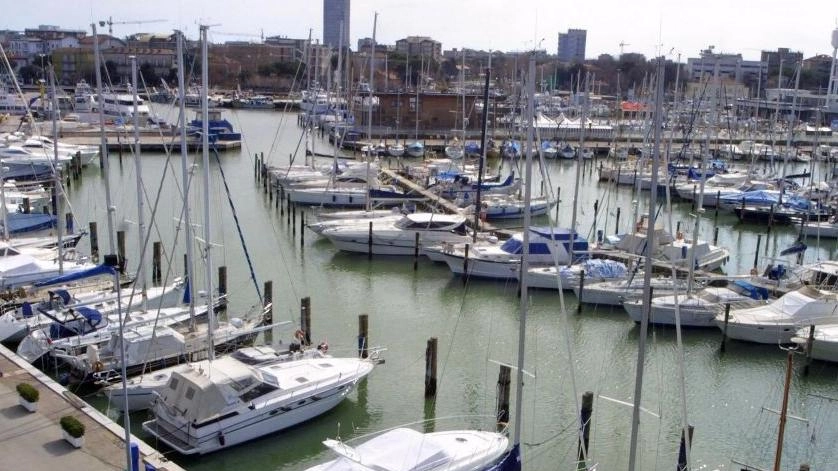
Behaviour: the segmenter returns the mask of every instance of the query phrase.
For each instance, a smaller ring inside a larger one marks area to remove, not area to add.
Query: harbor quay
[[[126,470],[127,455],[124,442],[125,433],[122,427],[4,346],[0,345],[0,438],[0,453],[8,459],[13,457],[19,468],[34,471],[43,471],[59,469],[94,470]],[[131,466],[133,471],[183,471],[181,467],[167,459],[153,448],[133,435],[130,442],[137,445],[138,456]],[[84,425],[83,446],[76,448],[62,438],[62,429],[59,424],[60,418],[68,415],[76,418]],[[40,392],[36,412],[30,412],[19,403],[19,396],[15,389],[19,383],[30,384]]]

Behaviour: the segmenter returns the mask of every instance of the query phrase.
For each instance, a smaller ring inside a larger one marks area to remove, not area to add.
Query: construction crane
[[[620,55],[622,56],[624,52],[624,47],[626,46],[630,46],[630,44],[622,41],[619,43],[620,51]]]
[[[100,21],[99,23],[101,27],[104,27],[106,23],[108,26],[109,35],[113,37],[112,29],[112,25],[116,24],[118,25],[137,24],[154,23],[165,22],[168,20],[162,19],[147,20],[135,21],[118,21],[114,22],[110,16],[107,21]]]

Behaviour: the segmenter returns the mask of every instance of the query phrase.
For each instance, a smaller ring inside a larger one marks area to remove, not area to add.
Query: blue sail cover
[[[50,279],[44,280],[34,283],[34,285],[40,287],[69,282],[90,277],[107,274],[114,275],[115,273],[115,267],[102,264],[86,270],[76,272],[58,276]]]
[[[55,228],[57,218],[53,215],[42,213],[9,213],[7,216],[8,232],[11,234],[16,234],[41,230]]]

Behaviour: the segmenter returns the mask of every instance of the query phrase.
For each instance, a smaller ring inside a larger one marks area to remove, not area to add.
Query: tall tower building
[[[342,25],[342,43],[344,47],[350,47],[349,38],[350,0],[323,0],[323,44],[328,47],[337,48],[341,42],[341,23]]]
[[[580,29],[570,29],[565,33],[559,33],[558,38],[558,59],[562,62],[573,62],[582,63],[585,59],[586,37],[586,30]]]

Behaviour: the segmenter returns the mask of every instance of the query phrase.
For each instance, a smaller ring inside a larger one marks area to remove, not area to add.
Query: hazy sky
[[[672,57],[697,57],[700,50],[714,44],[716,52],[741,53],[745,59],[758,59],[760,50],[784,47],[802,51],[805,57],[821,54],[832,54],[831,35],[837,24],[838,0],[809,0],[803,3],[784,0],[605,0],[583,1],[545,0],[351,0],[350,39],[355,50],[358,38],[372,36],[373,12],[378,12],[377,41],[388,45],[408,35],[427,35],[440,42],[444,50],[463,47],[509,51],[531,49],[538,44],[550,53],[556,53],[558,33],[574,27],[588,30],[586,56],[592,58],[602,53],[619,55],[621,42],[626,52],[638,52],[650,57],[663,53]],[[104,0],[0,0],[7,5],[0,21],[0,29],[20,30],[43,24],[90,31],[90,22],[113,18],[113,22],[166,20],[141,24],[113,24],[113,34],[119,37],[140,32],[164,32],[181,28],[190,37],[197,37],[198,23],[214,25],[210,30],[210,41],[247,40],[257,41],[260,34],[305,38],[311,28],[313,38],[322,39],[322,0],[154,0],[134,1]]]

